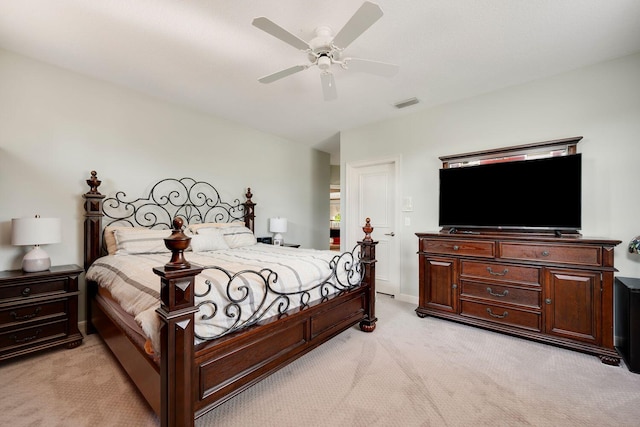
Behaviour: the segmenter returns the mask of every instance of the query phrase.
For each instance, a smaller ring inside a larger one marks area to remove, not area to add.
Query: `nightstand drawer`
[[[26,281],[19,283],[0,287],[0,301],[5,300],[22,299],[39,296],[44,296],[52,294],[62,293],[67,292],[69,280],[65,277],[60,277],[56,278],[43,278],[40,280]]]
[[[471,240],[435,239],[421,239],[420,246],[420,251],[438,254],[467,256],[484,257],[495,257],[495,242],[491,241]]]
[[[0,330],[9,327],[15,328],[35,322],[41,322],[47,319],[67,316],[67,302],[65,298],[60,300],[41,302],[30,304],[23,304],[5,308],[0,310]]]
[[[30,327],[4,332],[0,334],[0,353],[14,350],[20,347],[32,346],[44,341],[63,338],[67,335],[67,320],[63,319],[58,321],[36,325]]]
[[[524,243],[510,243],[500,242],[500,249],[501,258],[528,261],[542,261],[546,263],[558,263],[591,266],[600,266],[602,261],[601,250],[599,246],[588,247],[588,246],[542,244]]]

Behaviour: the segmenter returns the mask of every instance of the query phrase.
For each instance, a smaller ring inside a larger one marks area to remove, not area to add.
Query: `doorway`
[[[397,222],[398,202],[397,195],[399,160],[395,158],[373,161],[366,161],[346,164],[346,223],[344,223],[342,232],[347,240],[347,247],[352,247],[363,237],[362,228],[366,217],[371,218],[371,224],[374,228],[372,238],[379,242],[376,248],[376,291],[393,296],[399,294],[400,284],[400,243],[399,228]]]

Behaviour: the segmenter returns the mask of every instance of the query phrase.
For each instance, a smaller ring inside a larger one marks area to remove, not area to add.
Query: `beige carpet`
[[[640,426],[640,375],[630,373],[626,367],[605,366],[595,357],[432,318],[420,319],[414,313],[414,306],[382,296],[378,298],[378,328],[371,334],[351,329],[199,419],[196,426],[245,426],[249,425],[312,426]],[[23,426],[157,426],[156,418],[116,364],[98,338],[90,336],[80,348],[56,350],[0,365],[0,425]]]

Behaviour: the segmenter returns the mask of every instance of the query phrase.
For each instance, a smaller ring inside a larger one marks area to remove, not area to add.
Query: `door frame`
[[[402,246],[401,207],[401,183],[400,179],[401,161],[401,156],[391,156],[379,158],[360,160],[345,163],[345,175],[344,196],[341,200],[341,209],[345,214],[342,219],[345,235],[341,242],[341,252],[348,248],[352,248],[356,245],[357,241],[363,239],[363,234],[355,231],[360,229],[364,224],[365,218],[355,218],[357,208],[354,204],[358,201],[352,196],[352,183],[357,176],[357,170],[361,168],[386,164],[392,164],[394,167],[394,200],[393,200],[395,239],[398,239],[396,258],[398,265],[398,281],[395,298],[399,298],[402,287]]]

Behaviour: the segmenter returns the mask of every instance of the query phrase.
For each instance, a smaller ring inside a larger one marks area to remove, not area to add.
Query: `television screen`
[[[471,228],[475,227],[520,229],[539,228],[558,230],[579,230],[581,226],[581,153],[571,155],[521,161],[496,163],[474,166],[440,169],[439,223],[442,228]]]

